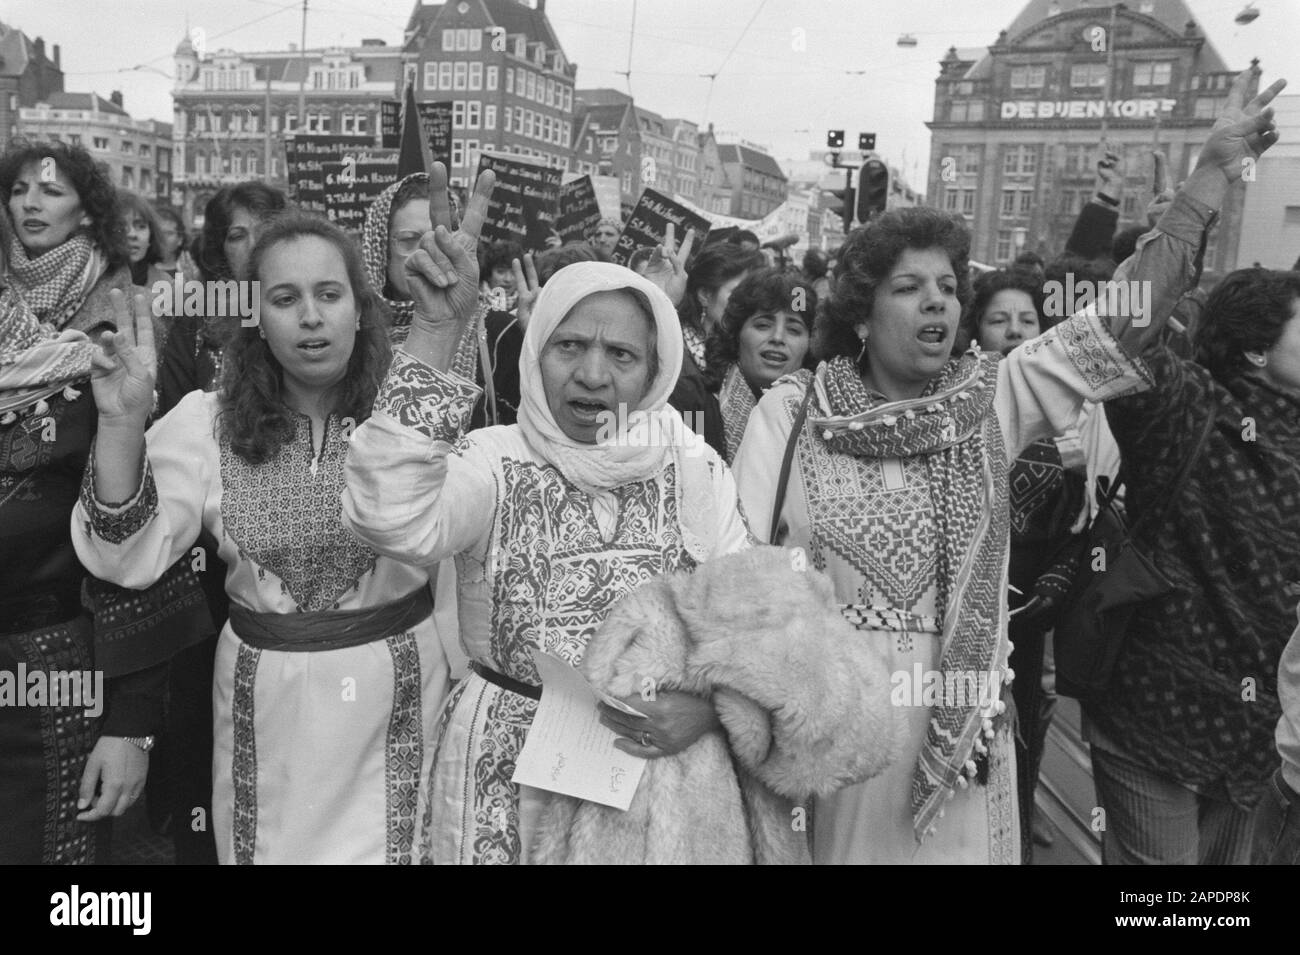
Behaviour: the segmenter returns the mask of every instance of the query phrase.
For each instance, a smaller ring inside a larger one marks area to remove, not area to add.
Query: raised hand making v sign
[[[411,332],[404,346],[407,353],[441,371],[449,370],[457,345],[477,307],[479,266],[476,250],[495,181],[494,172],[487,170],[480,174],[462,220],[455,232],[447,190],[448,180],[446,167],[441,163],[434,163],[430,172],[430,218],[433,228],[422,236],[417,250],[407,258],[404,266],[415,306]]]

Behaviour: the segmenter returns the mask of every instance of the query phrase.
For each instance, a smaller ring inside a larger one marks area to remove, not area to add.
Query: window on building
[[[630,171],[624,171],[622,174],[621,181],[622,191],[629,194],[632,190],[632,175]]]
[[[424,64],[424,71],[423,86],[425,90],[434,90],[438,89],[437,72],[439,64],[433,61],[426,61]]]
[[[515,89],[515,72],[513,68],[507,67],[505,70],[505,85],[507,93],[514,93]]]
[[[1123,217],[1127,219],[1132,219],[1136,217],[1138,210],[1138,197],[1131,194],[1126,194],[1123,199],[1122,212]]]
[[[465,90],[467,84],[468,62],[461,61],[453,64],[453,84],[452,88],[455,90]]]
[[[472,51],[479,51],[482,47],[483,34],[481,30],[475,29],[469,31],[469,43],[468,48]]]
[[[153,179],[148,169],[140,169],[139,182],[141,193],[146,196],[153,191]]]
[[[1199,97],[1195,99],[1194,108],[1194,118],[1199,119],[1217,119],[1221,108],[1222,101],[1216,98],[1210,97]]]
[[[469,90],[481,90],[483,79],[483,64],[480,62],[471,62],[469,65]],[[479,36],[476,32],[474,36]]]
[[[1106,86],[1107,69],[1105,63],[1072,64],[1070,74],[1070,86],[1074,88],[1099,88]]]
[[[974,189],[965,189],[962,193],[962,206],[961,210],[963,214],[973,216],[975,211],[975,196],[976,194]]]
[[[133,143],[124,139],[121,144],[121,152],[124,154],[130,155],[134,153]]]
[[[259,132],[260,120],[260,116],[255,113],[247,113],[245,121],[245,127],[247,132],[254,133]]]
[[[480,151],[480,141],[476,139],[471,139],[466,142],[466,165],[472,169],[478,166]]]
[[[70,144],[77,146],[82,145],[82,138],[81,134],[72,133],[68,135],[68,140]]]
[[[456,51],[465,51],[469,49],[469,35],[471,31],[463,28],[455,30],[454,43]]]
[[[233,132],[240,132],[243,128],[243,120],[244,114],[240,111],[236,111],[230,115],[229,122],[229,129]]]
[[[496,121],[497,107],[494,105],[488,105],[484,107],[483,128],[489,130],[496,130]]]
[[[499,68],[495,66],[488,66],[486,70],[486,79],[485,88],[489,91],[494,91],[498,89],[498,84]]]
[[[105,137],[95,136],[97,137],[93,137],[93,149],[101,151],[109,149],[109,140]]]
[[[1085,174],[1089,171],[1090,147],[1086,145],[1074,144],[1067,144],[1064,148],[1064,153],[1062,170],[1065,175],[1073,176]]]
[[[948,212],[958,212],[960,208],[961,189],[947,188],[944,191],[944,210]]]
[[[1044,86],[1046,77],[1046,65],[1022,65],[1012,67],[1010,75],[1010,86],[1014,89],[1039,89]]]
[[[1003,189],[1001,194],[1000,215],[1003,217],[1012,217],[1016,215],[1016,203],[1019,190],[1013,189]]]
[[[438,63],[438,88],[441,90],[448,90],[452,89],[453,64],[450,61]]]
[[[1160,87],[1167,86],[1171,80],[1172,63],[1168,61],[1155,61],[1151,62],[1138,62],[1133,64],[1133,82],[1135,87]]]
[[[481,121],[482,105],[480,101],[469,101],[467,105],[466,118],[466,126],[470,129],[479,129],[481,125]]]
[[[207,156],[201,152],[195,154],[194,161],[196,174],[201,176],[207,174]]]
[[[465,127],[465,109],[466,105],[465,101],[458,100],[453,102],[453,129],[460,129]]]
[[[566,121],[563,124],[563,142],[562,144],[566,149],[571,148],[571,126],[570,122]]]
[[[1037,153],[1035,147],[1029,146],[1013,146],[1008,149],[1004,156],[1003,174],[1008,175],[1033,174],[1037,167]]]
[[[246,157],[246,168],[249,175],[257,175],[259,171],[258,166],[259,166],[258,157],[255,152],[250,151]]]
[[[273,154],[271,159],[270,174],[272,178],[278,177],[280,175],[279,164],[279,157]]]
[[[451,160],[452,167],[460,167],[464,166],[464,141],[458,138],[452,141]]]
[[[1014,248],[1013,233],[1009,230],[1000,230],[997,236],[995,254],[995,260],[999,265],[1010,261]]]
[[[243,175],[243,156],[241,152],[236,151],[232,158],[232,173],[236,175]]]
[[[546,81],[546,105],[551,106],[555,106],[555,82],[553,78],[548,78]]]
[[[505,132],[510,132],[514,131],[513,116],[513,110],[510,106],[503,107],[503,128]]]
[[[528,71],[526,83],[526,98],[536,101],[537,79],[537,74]]]
[[[1031,215],[1033,210],[1033,202],[1034,194],[1033,190],[1025,189],[1019,192],[1017,208],[1017,214],[1021,217],[1027,217]]]

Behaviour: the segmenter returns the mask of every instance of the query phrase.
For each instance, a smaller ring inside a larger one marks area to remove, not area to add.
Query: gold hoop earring
[[[1260,353],[1246,353],[1246,358],[1253,364],[1258,367],[1263,368],[1267,363],[1267,359],[1265,355]]]

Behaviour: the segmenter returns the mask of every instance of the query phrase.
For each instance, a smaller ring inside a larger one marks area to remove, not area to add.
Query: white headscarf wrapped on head
[[[657,477],[669,463],[680,463],[683,450],[695,439],[678,412],[667,405],[682,366],[683,340],[676,311],[662,290],[627,268],[610,263],[584,262],[570,265],[556,272],[540,292],[525,334],[520,360],[520,405],[518,424],[532,448],[580,489],[597,496],[620,485]],[[637,291],[651,304],[659,369],[637,409],[628,408],[627,428],[596,444],[585,444],[568,437],[557,424],[547,403],[539,359],[551,335],[579,302],[594,293],[624,290]]]

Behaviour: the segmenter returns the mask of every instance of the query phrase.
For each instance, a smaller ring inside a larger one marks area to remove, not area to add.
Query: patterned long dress
[[[938,671],[943,646],[938,617],[938,508],[922,456],[887,459],[859,457],[830,451],[813,426],[814,406],[800,436],[781,517],[785,545],[805,547],[813,565],[830,576],[850,619],[856,616],[865,639],[878,640],[895,682]],[[1015,864],[1020,856],[1013,743],[1005,730],[990,742],[988,783],[954,790],[933,835],[919,843],[914,835],[911,802],[913,772],[931,722],[932,708],[914,697],[908,710],[906,742],[897,762],[881,775],[817,801],[814,811],[814,860],[819,863],[944,863]],[[1073,426],[1084,399],[1099,401],[1142,385],[1143,369],[1124,354],[1100,319],[1084,315],[1062,323],[1000,361],[991,422],[985,426],[986,465],[993,475],[1006,528],[1008,463],[1032,440]],[[771,517],[780,462],[804,392],[805,376],[782,379],[759,402],[734,463],[745,511],[764,523]],[[1008,646],[1005,599],[999,611],[1000,653],[996,666],[1005,666]]]
[[[434,726],[448,687],[447,662],[431,616],[410,629],[347,648],[305,652],[256,649],[245,642],[227,621],[218,642],[214,685],[213,826],[222,863],[408,863],[418,843],[420,784],[430,765]],[[147,433],[147,470],[135,497],[116,509],[95,500],[89,474],[74,516],[74,539],[84,563],[101,576],[126,587],[143,587],[192,547],[202,527],[211,533],[228,568],[226,587],[232,602],[255,612],[283,614],[378,607],[429,585],[428,571],[380,557],[343,529],[339,506],[350,427],[336,416],[329,417],[320,450],[313,448],[310,419],[299,414],[296,434],[270,462],[250,467],[216,431],[217,395],[192,392]]]
[[[689,568],[707,558],[741,549],[750,543],[729,470],[712,451],[685,460],[681,474],[671,463],[657,478],[622,485],[608,495],[591,496],[576,487],[531,447],[517,426],[486,428],[459,438],[479,389],[458,376],[444,375],[400,353],[374,414],[355,434],[344,503],[345,520],[379,552],[420,565],[456,555],[462,645],[473,663],[534,687],[539,681],[530,651],[537,648],[578,664],[592,632],[621,598],[659,574]],[[473,673],[455,688],[442,717],[432,773],[422,862],[496,864],[526,862],[544,794],[510,780],[537,704],[532,700]]]

